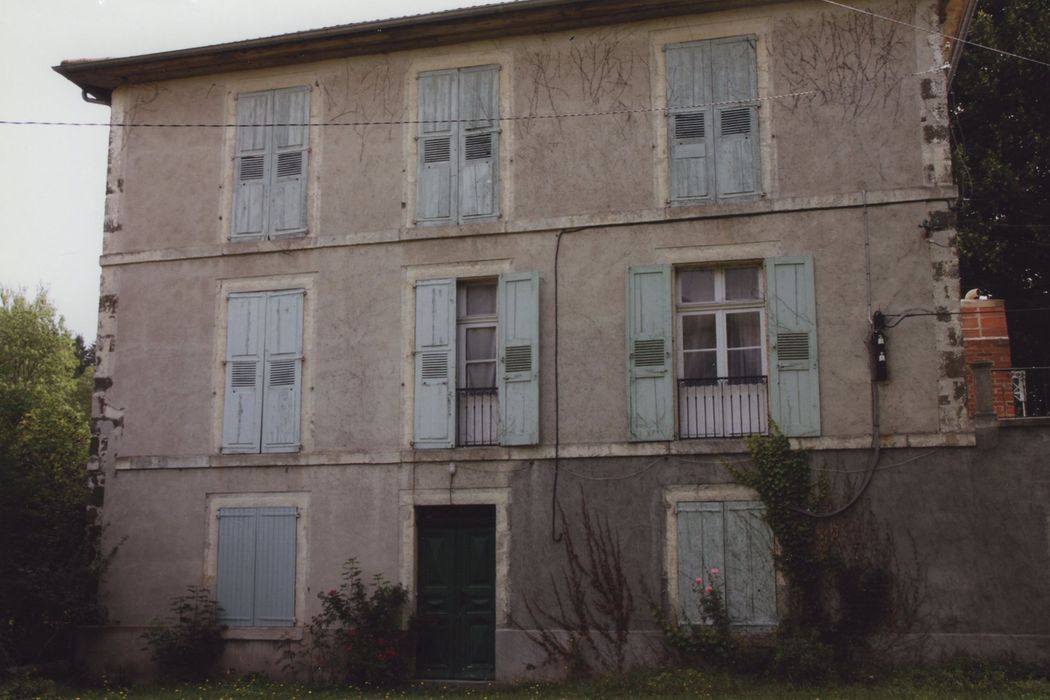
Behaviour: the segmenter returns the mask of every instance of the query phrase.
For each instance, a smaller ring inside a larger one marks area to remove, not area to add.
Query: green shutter
[[[730,619],[734,624],[747,625],[776,625],[775,577],[772,554],[772,534],[764,518],[764,507],[760,501],[725,502],[725,566],[724,570],[726,601]]]
[[[420,128],[417,146],[418,154],[416,219],[421,222],[454,222],[458,217],[454,164],[458,162],[458,135],[461,131],[456,121],[458,103],[457,99],[458,73],[453,70],[420,74],[418,80]]]
[[[711,152],[713,131],[713,110],[711,106],[711,88],[709,80],[710,47],[708,41],[668,47],[665,53],[666,58],[668,101],[668,128],[670,171],[670,199],[675,202],[702,201],[709,199],[711,194],[710,185],[714,178],[714,158]]]
[[[501,424],[501,445],[530,445],[539,443],[539,274],[534,273],[509,273],[499,276],[499,365],[498,378]]]
[[[295,623],[296,534],[297,512],[296,507],[263,507],[256,510],[255,612],[254,625],[268,627],[291,626]]]
[[[268,227],[268,209],[270,174],[272,166],[271,137],[272,92],[238,94],[236,109],[236,150],[231,239],[257,239],[265,237]]]
[[[672,440],[674,431],[672,349],[671,267],[667,265],[649,267],[628,267],[626,281],[627,303],[628,404],[630,439],[636,441]]]
[[[459,76],[459,143],[459,214],[464,219],[490,217],[497,213],[497,189],[499,126],[498,118],[499,90],[499,66],[483,66],[460,70]]]
[[[256,515],[255,508],[221,508],[219,514],[216,595],[222,622],[232,626],[250,626],[254,624]]]
[[[304,291],[300,290],[285,292],[269,293],[266,300],[265,365],[262,437],[262,452],[294,452],[300,449],[300,427],[302,372],[302,340]]]
[[[696,578],[701,578],[705,587],[711,583],[710,572],[712,568],[723,569],[724,533],[723,505],[719,502],[682,502],[677,504],[678,564],[678,586],[682,620],[698,624],[701,620],[699,609],[700,591],[694,591]]]
[[[786,436],[815,436],[820,434],[820,419],[817,350],[817,321],[815,303],[814,265],[812,256],[771,258],[766,261],[767,279],[768,328],[770,353],[770,403],[771,415]]]
[[[228,300],[225,375],[225,389],[223,409],[223,452],[258,452],[260,448],[260,429],[263,407],[263,389],[266,294],[232,294]]]
[[[454,279],[420,281],[416,283],[414,427],[413,446],[420,449],[453,447],[455,439],[455,344],[456,324],[456,283]]]
[[[270,174],[270,221],[269,232],[273,237],[300,235],[306,231],[306,204],[308,145],[310,113],[309,99],[310,87],[298,87],[274,91],[273,101],[274,125],[273,129],[272,164]]]
[[[712,97],[716,104],[714,129],[716,148],[715,156],[717,191],[718,199],[723,199],[756,194],[759,190],[759,165],[757,129],[758,125],[756,100],[757,92],[756,38],[751,37],[711,41]]]

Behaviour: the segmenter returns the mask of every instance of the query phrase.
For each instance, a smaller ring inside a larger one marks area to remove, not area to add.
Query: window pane
[[[761,329],[759,311],[742,313],[730,313],[726,315],[727,343],[727,348],[753,347],[761,345]]]
[[[468,316],[487,315],[491,315],[496,314],[496,284],[472,284],[465,287],[467,295],[466,313]]]
[[[728,350],[729,377],[753,377],[762,375],[761,354],[761,349],[750,349],[746,350]]]
[[[687,352],[683,354],[684,364],[685,379],[714,379],[718,377],[717,368],[717,355],[716,351],[712,351]]]
[[[683,342],[683,348],[687,350],[711,349],[716,347],[715,315],[711,314],[682,316]]]
[[[466,361],[485,360],[494,360],[496,356],[496,337],[495,328],[489,327],[480,328],[466,328]]]
[[[466,366],[467,380],[467,388],[490,388],[496,386],[496,362],[491,362],[472,363]]]
[[[749,267],[751,268],[729,268],[725,270],[726,300],[756,300],[761,298],[759,284],[759,268]]]
[[[715,275],[714,270],[685,270],[680,272],[681,298],[682,303],[710,302],[715,300]]]

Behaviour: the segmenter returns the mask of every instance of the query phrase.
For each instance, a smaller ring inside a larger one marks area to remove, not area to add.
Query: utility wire
[[[957,37],[949,35],[934,29],[913,24],[894,18],[831,0],[822,0],[822,2],[855,12],[905,26],[928,34],[941,36],[947,39],[978,48],[990,51],[1006,56],[1030,62],[1050,68],[1050,63],[1026,56],[1010,52]]]

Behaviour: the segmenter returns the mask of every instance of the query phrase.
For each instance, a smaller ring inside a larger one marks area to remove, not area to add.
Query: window
[[[420,449],[478,445],[526,445],[538,443],[538,327],[539,278],[537,273],[507,273],[494,280],[458,281],[454,279],[422,280],[415,284],[415,376],[413,446]]]
[[[306,231],[306,182],[310,112],[308,87],[291,88],[241,94],[237,96],[235,180],[231,240],[255,240],[303,235]]]
[[[421,73],[418,78],[419,118],[416,219],[418,223],[462,223],[473,220],[495,217],[499,211],[497,196],[499,136],[499,67],[494,65]]]
[[[764,299],[759,266],[720,268],[679,269],[676,276],[676,299],[678,433],[680,438],[731,437],[768,432],[765,356]]]
[[[696,579],[701,577],[704,586],[713,585],[721,590],[732,624],[743,626],[770,626],[776,624],[776,595],[771,532],[764,518],[764,508],[760,501],[699,501],[676,503],[675,509],[677,544],[677,586],[679,611],[684,622],[700,623],[699,604],[701,590],[697,590]],[[719,573],[712,580],[711,569],[717,569]]]
[[[302,337],[304,290],[295,290],[230,294],[228,301],[225,396],[223,419],[223,451],[230,453],[258,453],[294,452],[299,450],[301,389],[302,379]]]
[[[631,267],[627,270],[628,419],[631,439],[639,441],[669,440],[678,438],[729,437],[765,432],[771,417],[788,436],[820,435],[820,418],[816,332],[815,289],[812,256],[768,258],[763,266],[727,264],[719,267],[679,268],[676,275],[670,265]]]
[[[674,204],[692,204],[755,196],[761,192],[758,146],[756,40],[753,36],[670,45],[666,49],[669,166],[670,170],[670,201]]]
[[[217,580],[217,601],[221,609],[221,621],[231,626],[252,626],[281,627],[295,625],[295,596],[297,527],[298,509],[294,507],[256,507],[252,508],[219,508]]]

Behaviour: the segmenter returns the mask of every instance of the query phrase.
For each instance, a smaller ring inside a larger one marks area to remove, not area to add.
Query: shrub
[[[171,598],[171,615],[168,619],[155,622],[153,627],[142,635],[162,674],[178,681],[196,681],[206,679],[223,652],[225,641],[222,634],[226,627],[219,622],[219,606],[212,598],[208,589],[192,585],[187,587],[187,593]]]
[[[728,611],[718,583],[720,571],[716,568],[706,572],[709,577],[706,587],[703,577],[696,577],[691,590],[697,595],[697,608],[699,623],[682,624],[676,619],[668,619],[657,605],[652,606],[653,616],[662,629],[666,641],[684,660],[709,666],[723,666],[730,660],[734,648]]]

